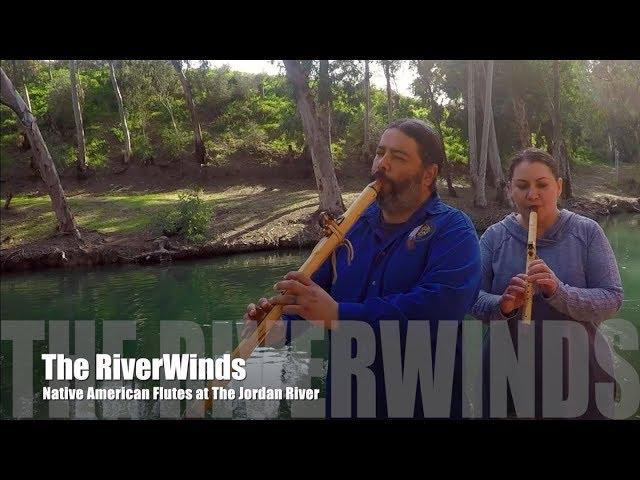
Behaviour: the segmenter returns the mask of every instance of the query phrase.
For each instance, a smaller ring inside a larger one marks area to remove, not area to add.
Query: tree
[[[496,189],[496,200],[501,204],[506,203],[505,190],[504,192],[505,183],[499,151],[495,126],[495,118],[493,110],[493,96],[491,94],[487,106],[487,91],[491,92],[493,89],[493,61],[481,64],[482,76],[484,88],[479,88],[480,96],[480,102],[477,102],[482,105],[482,119],[488,118],[489,128],[489,142],[487,156],[487,164],[489,167],[489,173],[491,173],[492,184]]]
[[[195,152],[195,156],[199,163],[203,164],[207,163],[208,156],[206,150],[202,137],[201,127],[199,122],[194,103],[190,84],[182,68],[182,60],[171,60],[172,63],[178,75],[183,88],[188,109],[190,113],[194,134]]]
[[[58,223],[58,231],[61,233],[74,235],[77,239],[81,238],[72,213],[68,205],[56,168],[33,115],[24,102],[3,70],[0,67],[0,102],[15,112],[27,135],[31,145],[36,165],[47,188]]]
[[[320,60],[319,63],[318,90],[318,106],[320,117],[327,135],[327,140],[330,147],[331,143],[331,84],[329,72],[329,60]]]
[[[76,132],[77,150],[78,148],[77,159],[77,168],[79,177],[83,177],[86,176],[87,170],[86,164],[85,141],[83,124],[81,108],[79,100],[77,80],[77,68],[75,59],[69,61],[71,85],[72,104],[73,108]]]
[[[560,67],[560,62],[557,60],[553,60],[553,89],[552,112],[553,134],[552,154],[559,163],[560,170],[560,174],[563,179],[563,190],[562,194],[563,198],[568,199],[572,198],[572,183],[569,159],[567,155],[562,132],[560,97],[561,86]]]
[[[383,69],[386,81],[387,103],[388,116],[387,120],[389,124],[393,119],[393,110],[392,103],[393,93],[391,87],[391,81],[400,66],[400,61],[396,60],[379,60],[380,63]]]
[[[370,78],[369,61],[364,59],[364,80],[365,102],[364,125],[363,158],[368,161],[369,151],[370,112],[371,110],[370,85]]]
[[[320,209],[338,215],[344,212],[344,205],[333,164],[327,136],[316,113],[316,107],[307,82],[306,76],[299,61],[295,60],[284,60],[287,78],[292,86],[297,107],[302,123],[306,142],[310,147],[313,167],[320,198]]]
[[[429,108],[433,123],[444,145],[444,136],[442,126],[444,107],[436,100],[436,92],[442,93],[440,87],[444,80],[442,76],[442,72],[437,68],[434,61],[418,60],[415,64],[417,70],[418,76],[414,84],[414,90],[418,96],[422,98],[426,103]],[[449,165],[445,151],[445,158],[442,167],[444,176],[446,180],[449,195],[453,197],[458,197],[453,185]]]
[[[475,61],[469,61],[467,65],[467,91],[466,106],[468,121],[469,153],[469,166],[470,174],[474,196],[474,204],[478,206],[487,206],[484,190],[485,174],[486,170],[481,170],[481,164],[478,157],[477,148],[476,112],[475,103]],[[486,168],[486,162],[484,166]]]
[[[124,135],[124,163],[128,165],[131,155],[131,144],[129,128],[128,127],[125,109],[123,103],[122,96],[117,81],[114,65],[114,61],[109,61],[109,67],[110,75],[116,97],[118,104],[120,119]]]

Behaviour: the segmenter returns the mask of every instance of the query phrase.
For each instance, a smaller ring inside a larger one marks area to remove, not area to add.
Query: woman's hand
[[[531,263],[528,271],[527,272],[528,280],[535,285],[537,285],[545,297],[550,297],[555,294],[559,285],[559,281],[555,274],[546,264],[543,259],[536,259]]]
[[[501,312],[506,316],[510,316],[513,311],[523,306],[525,299],[525,289],[527,281],[527,274],[519,274],[513,277],[512,277],[507,287],[502,295],[499,303]]]

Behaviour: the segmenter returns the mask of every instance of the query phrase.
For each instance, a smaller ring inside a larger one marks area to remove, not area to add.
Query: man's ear
[[[430,164],[425,167],[425,171],[424,173],[423,180],[425,184],[432,188],[436,181],[439,170],[438,164]]]

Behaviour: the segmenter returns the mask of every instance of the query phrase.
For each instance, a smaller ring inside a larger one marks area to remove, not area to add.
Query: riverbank
[[[36,181],[30,190],[27,184],[12,200],[10,209],[1,211],[1,231],[0,271],[5,272],[57,267],[62,268],[124,263],[156,263],[266,250],[312,247],[322,236],[315,213],[318,205],[314,179],[210,179],[200,183],[205,201],[212,207],[214,212],[206,241],[198,244],[189,244],[177,238],[168,238],[162,235],[160,220],[175,204],[179,193],[190,184],[188,178],[175,185],[154,185],[152,171],[145,181],[123,185],[107,178],[84,183],[70,182],[65,188],[83,238],[81,244],[69,237],[54,234],[55,220],[48,199],[39,189]],[[611,184],[612,168],[605,166],[591,166],[575,172],[574,181],[575,197],[564,206],[568,209],[597,220],[605,216],[629,212],[640,213],[640,199]],[[488,188],[489,205],[485,208],[473,207],[471,187],[462,180],[454,182],[458,198],[449,197],[445,184],[439,184],[439,192],[444,201],[468,214],[479,232],[503,218],[512,210],[493,201],[494,193]],[[353,174],[340,177],[345,205],[350,205],[364,187],[366,176]],[[633,178],[631,170],[626,177]]]

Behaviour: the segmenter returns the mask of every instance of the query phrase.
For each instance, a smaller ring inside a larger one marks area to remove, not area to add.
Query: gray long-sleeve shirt
[[[538,257],[544,260],[561,282],[553,297],[546,298],[539,292],[535,292],[531,319],[552,320],[571,319],[596,325],[614,315],[622,306],[623,292],[617,264],[611,247],[601,227],[593,220],[563,209],[558,220],[536,243]],[[508,285],[511,278],[525,272],[527,232],[518,222],[513,212],[500,222],[491,226],[481,237],[482,273],[481,291],[471,313],[475,317],[484,321],[506,319],[499,307],[500,297]],[[517,311],[513,317],[521,319],[521,312]]]
[[[548,298],[534,290],[532,317],[535,326],[536,372],[536,416],[540,415],[542,358],[545,354],[542,342],[542,325],[549,320],[566,320],[579,322],[587,331],[589,356],[588,367],[590,381],[589,402],[586,418],[599,416],[594,397],[594,382],[611,382],[611,377],[605,372],[613,370],[611,351],[599,355],[595,355],[596,337],[601,334],[598,328],[601,322],[614,316],[622,305],[623,291],[617,264],[611,247],[602,229],[595,221],[563,209],[554,225],[537,240],[537,254],[553,271],[560,282],[555,294]],[[500,222],[491,226],[481,237],[482,275],[481,288],[478,298],[471,311],[473,316],[486,322],[506,320],[514,343],[517,349],[517,327],[521,319],[521,308],[506,318],[499,308],[500,298],[513,276],[526,271],[527,230],[518,223],[514,212]],[[487,335],[484,346],[485,363],[489,360],[490,343]],[[566,382],[567,371],[565,363],[564,377]],[[489,400],[485,396],[485,409]]]

